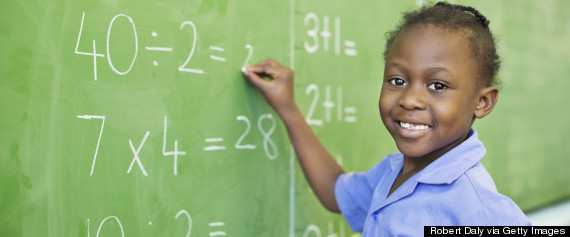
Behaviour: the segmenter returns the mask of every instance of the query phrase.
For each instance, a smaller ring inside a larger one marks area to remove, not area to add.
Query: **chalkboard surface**
[[[252,1],[130,1],[6,1],[0,8],[0,80],[0,120],[3,130],[0,143],[0,236],[355,236],[340,216],[326,212],[309,188],[297,164],[282,123],[256,90],[243,79],[240,72],[241,66],[271,57],[296,70],[296,98],[309,123],[331,153],[347,171],[366,170],[388,153],[397,151],[379,118],[377,104],[383,67],[384,32],[394,28],[403,11],[415,8],[425,1],[368,1],[356,3],[341,1]],[[510,196],[526,211],[570,196],[570,149],[570,128],[564,103],[570,99],[567,60],[570,54],[569,3],[565,1],[517,2],[478,1],[472,3],[491,19],[491,27],[498,35],[504,63],[501,75],[503,85],[498,106],[491,116],[474,124],[489,152],[484,163],[493,176],[500,191]]]

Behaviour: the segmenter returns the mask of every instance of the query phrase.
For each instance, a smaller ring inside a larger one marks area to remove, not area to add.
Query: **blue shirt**
[[[458,225],[465,226],[487,225],[504,226],[530,225],[530,222],[518,206],[509,198],[497,192],[494,182],[479,160],[487,153],[484,146],[478,139],[477,133],[472,129],[467,139],[462,143],[439,158],[411,177],[388,197],[388,193],[397,176],[403,167],[403,153],[391,154],[366,172],[349,174],[343,174],[337,179],[335,187],[335,196],[341,212],[353,231],[363,231],[363,237],[370,236],[423,236],[423,226],[454,226]]]

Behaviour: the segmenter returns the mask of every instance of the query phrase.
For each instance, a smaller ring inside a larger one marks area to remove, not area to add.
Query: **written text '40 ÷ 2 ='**
[[[92,52],[87,52],[79,49],[82,38],[83,27],[85,19],[85,12],[83,12],[75,49],[75,54],[90,56],[93,58],[93,76],[94,80],[98,80],[97,59],[99,57],[106,58],[111,69],[118,75],[125,75],[131,71],[136,60],[139,50],[139,40],[134,20],[130,16],[123,14],[118,14],[112,18],[108,27],[106,41],[106,54],[98,53],[95,40],[92,41]],[[134,40],[134,52],[128,69],[124,70],[117,69],[113,63],[111,55],[110,42],[112,35],[112,29],[117,19],[126,18],[131,26],[132,28]],[[198,31],[196,25],[191,21],[183,21],[180,26],[181,31],[189,28],[192,32],[192,36],[190,41],[190,51],[182,64],[178,66],[178,71],[197,74],[208,74],[203,69],[191,67],[190,62],[194,55],[196,48],[198,39]],[[212,53],[209,58],[214,61],[221,62],[226,62],[227,60],[223,55],[225,52],[225,48],[214,45],[210,45],[209,48]],[[169,52],[173,51],[173,47],[151,46],[145,46],[144,49],[148,51]],[[253,50],[253,45],[247,44],[243,47],[247,53],[241,66],[243,66],[248,63],[252,56]],[[154,31],[151,33],[152,37],[157,37],[158,33]],[[154,60],[152,65],[159,66],[158,61]]]

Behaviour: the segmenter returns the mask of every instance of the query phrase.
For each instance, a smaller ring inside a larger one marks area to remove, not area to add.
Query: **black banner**
[[[424,226],[424,236],[496,236],[570,236],[569,226]]]

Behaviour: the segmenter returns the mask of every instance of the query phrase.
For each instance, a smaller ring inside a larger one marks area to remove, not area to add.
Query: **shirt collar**
[[[471,129],[467,139],[463,142],[437,159],[427,166],[421,171],[417,180],[418,182],[430,184],[447,184],[451,183],[480,161],[486,153],[483,143],[478,138],[477,132],[473,129]]]

